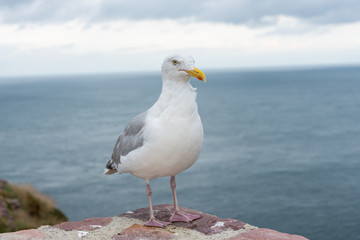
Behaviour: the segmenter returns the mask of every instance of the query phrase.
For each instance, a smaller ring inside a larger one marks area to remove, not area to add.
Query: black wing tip
[[[106,169],[112,170],[116,170],[116,169],[114,165],[114,163],[112,159],[110,159],[107,163],[106,165]]]
[[[111,159],[107,162],[104,172],[105,175],[109,175],[113,174],[117,172],[117,170],[114,163],[112,159]]]

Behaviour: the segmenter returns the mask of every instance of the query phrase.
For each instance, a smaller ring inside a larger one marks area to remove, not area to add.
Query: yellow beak
[[[190,74],[191,76],[196,78],[204,82],[206,82],[206,77],[204,73],[200,70],[194,67],[194,69],[192,70],[183,70],[186,72]]]

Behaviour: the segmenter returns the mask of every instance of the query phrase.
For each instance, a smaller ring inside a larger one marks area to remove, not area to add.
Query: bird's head
[[[191,77],[194,77],[202,81],[206,82],[206,78],[204,73],[200,70],[195,67],[195,62],[193,58],[191,56],[185,55],[175,54],[177,55],[173,55],[166,57],[162,65],[162,71],[163,79],[175,80],[182,81],[189,81]]]

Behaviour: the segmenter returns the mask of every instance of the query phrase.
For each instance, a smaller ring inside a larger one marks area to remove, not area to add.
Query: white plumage
[[[170,176],[174,199],[174,212],[170,220],[173,221],[190,221],[199,217],[181,212],[178,210],[175,188],[175,176],[193,165],[198,158],[200,153],[203,141],[203,129],[196,102],[196,92],[189,82],[192,75],[200,80],[205,81],[205,75],[194,66],[194,61],[192,57],[183,55],[174,55],[166,58],[162,65],[162,80],[163,82],[162,91],[158,100],[150,109],[138,116],[130,122],[118,139],[111,158],[106,166],[105,174],[111,174],[116,172],[123,173],[130,173],[146,180],[149,200],[150,212],[150,219],[145,225],[161,227],[169,223],[158,221],[153,215],[151,201],[151,191],[149,181],[157,177]]]
[[[148,110],[145,120],[143,131],[144,142],[143,146],[131,152],[122,158],[122,162],[118,166],[119,173],[129,172],[138,177],[150,180],[159,177],[176,175],[193,165],[199,156],[203,140],[203,129],[194,96],[188,82],[183,82],[179,84],[180,86],[172,87],[174,82],[170,82],[170,88],[164,88],[160,97],[153,107]]]

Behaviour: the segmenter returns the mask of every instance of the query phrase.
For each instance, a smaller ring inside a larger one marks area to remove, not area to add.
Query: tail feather
[[[112,159],[110,159],[106,165],[106,169],[105,167],[104,172],[105,175],[109,175],[113,174],[117,172],[117,169]]]

